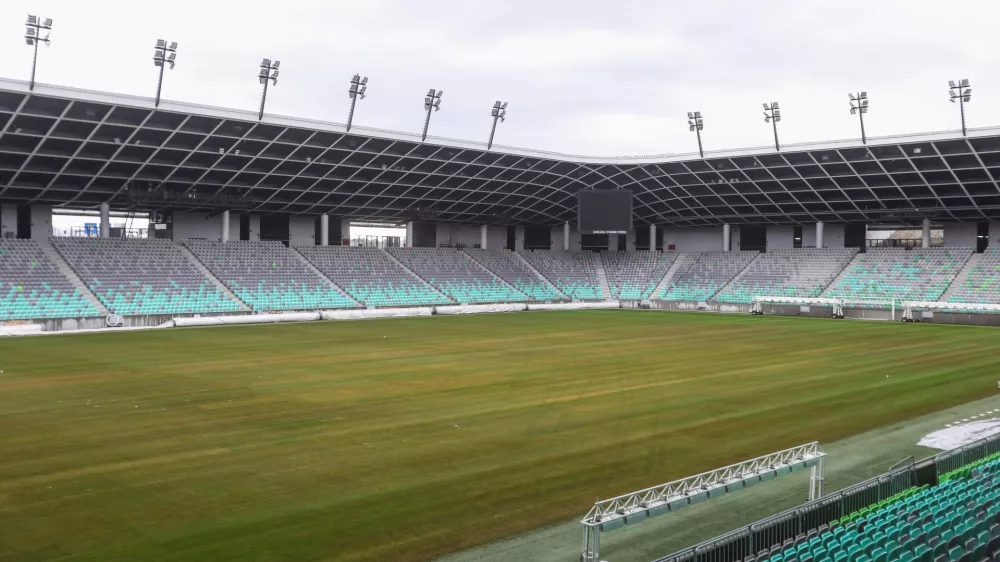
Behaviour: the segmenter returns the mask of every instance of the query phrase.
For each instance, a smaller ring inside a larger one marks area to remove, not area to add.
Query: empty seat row
[[[520,253],[528,263],[564,294],[573,299],[588,300],[597,300],[603,297],[598,277],[596,264],[597,254],[592,252],[576,251],[565,251],[533,250]]]
[[[465,249],[465,253],[502,280],[532,299],[540,301],[551,300],[558,300],[564,298],[553,286],[542,281],[522,260],[519,256],[509,249]]]
[[[100,312],[88,298],[82,294],[48,257],[36,241],[19,239],[3,238],[0,242],[0,321],[16,320],[99,316]]]
[[[686,259],[674,274],[670,282],[664,289],[659,298],[671,301],[687,301],[704,302],[712,297],[746,267],[759,253],[754,251],[734,251],[732,252],[706,252],[686,255]]]
[[[624,299],[648,299],[676,260],[677,254],[673,252],[658,252],[640,251],[638,252],[602,252],[602,258],[610,289],[613,298]]]
[[[398,260],[422,279],[429,283],[439,291],[458,303],[482,303],[521,302],[529,300],[527,296],[482,267],[466,254],[454,248],[391,248],[387,250]]]
[[[994,248],[989,248],[979,256],[978,262],[966,272],[966,276],[958,286],[951,288],[951,293],[947,298],[947,302],[978,304],[1000,304],[1000,249]]]
[[[972,255],[972,250],[968,248],[921,248],[917,249],[873,248],[866,253],[860,254],[848,265],[840,279],[824,292],[823,296],[863,299],[893,299],[923,301],[938,301]],[[890,304],[872,303],[871,307],[888,307]]]
[[[749,304],[754,296],[770,296],[816,298],[829,286],[857,253],[857,249],[828,249],[806,248],[804,249],[776,249],[760,255],[738,276],[713,298],[718,302]]]

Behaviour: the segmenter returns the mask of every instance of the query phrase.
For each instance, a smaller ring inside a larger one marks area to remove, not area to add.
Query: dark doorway
[[[605,234],[581,234],[581,247],[583,250],[594,251],[606,251],[609,247],[609,235]]]
[[[740,227],[740,250],[747,251],[757,251],[766,252],[766,227],[758,226],[752,226],[744,225]]]
[[[635,246],[636,250],[650,250],[649,227],[646,226],[637,228],[634,232],[635,240]]]
[[[621,252],[626,251],[627,247],[627,240],[628,234],[619,234],[617,237],[617,250]]]
[[[867,245],[866,240],[867,233],[865,224],[846,224],[845,227],[844,244],[845,248],[858,248],[860,253],[865,253]]]
[[[27,239],[31,239],[31,212],[30,205],[20,204],[17,207],[17,238]]]
[[[314,219],[314,245],[323,245],[322,239],[321,216],[315,216]]]
[[[516,249],[516,228],[513,226],[507,226],[507,237],[506,248],[512,251]]]
[[[247,214],[241,214],[239,222],[239,240],[244,241],[250,241],[250,216]]]
[[[536,249],[548,250],[552,248],[551,231],[548,227],[527,226],[524,228],[525,236],[524,247],[528,250],[538,250]]]
[[[793,228],[793,248],[803,248],[802,240],[803,242],[803,227],[800,225],[795,225]]]
[[[989,246],[989,222],[979,222],[977,225],[977,240],[976,253],[983,253]]]
[[[281,241],[285,246],[289,245],[290,232],[289,225],[289,217],[286,215],[260,215],[260,239],[263,241]]]

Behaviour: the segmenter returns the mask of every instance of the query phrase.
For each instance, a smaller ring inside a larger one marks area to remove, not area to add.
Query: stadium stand
[[[713,298],[719,302],[749,304],[754,296],[817,297],[829,286],[857,253],[857,249],[782,249],[772,250],[760,255],[740,274]]]
[[[120,315],[227,312],[240,310],[240,306],[201,273],[171,241],[150,239],[126,240],[102,238],[53,238],[53,245],[70,266],[109,310]]]
[[[759,253],[755,251],[735,251],[733,252],[706,252],[698,254],[688,254],[682,269],[676,272],[671,283],[659,297],[664,300],[704,302],[712,297],[746,267]]]
[[[488,249],[465,249],[466,253],[482,266],[504,281],[531,298],[538,301],[559,300],[565,298],[554,287],[542,281],[530,268],[526,266],[513,251],[505,249],[494,250]]]
[[[9,238],[0,239],[0,321],[45,318],[62,318],[99,316],[100,312],[58,269],[35,241]]]
[[[525,251],[521,254],[531,266],[538,271],[558,289],[571,298],[583,300],[602,300],[602,294],[595,261],[599,257],[592,252],[574,251],[561,251],[536,250]]]
[[[295,248],[321,272],[338,285],[353,298],[369,307],[401,307],[452,303],[433,288],[401,267],[382,250],[377,248],[342,246],[308,246]]]
[[[993,248],[989,248],[984,252],[978,255],[978,261],[965,272],[964,278],[960,277],[956,279],[946,299],[948,302],[967,303],[1000,304],[1000,250]]]
[[[527,297],[479,265],[467,255],[454,248],[397,248],[387,249],[393,256],[422,279],[426,281],[447,296],[459,303],[493,303],[526,301]]]
[[[886,299],[895,298],[904,300],[935,301],[940,299],[972,254],[972,250],[968,248],[934,248],[920,249],[874,248],[866,253],[858,254],[840,277],[823,295],[831,297]]]
[[[612,296],[621,299],[648,299],[676,259],[678,254],[671,252],[655,252],[642,251],[638,252],[601,252]]]
[[[332,309],[358,307],[355,303],[312,271],[279,241],[232,241],[225,243],[201,240],[187,240],[183,243],[205,266],[244,302],[251,306],[255,311]]]

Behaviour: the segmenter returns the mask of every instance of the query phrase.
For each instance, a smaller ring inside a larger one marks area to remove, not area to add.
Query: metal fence
[[[915,485],[916,479],[914,464],[910,463],[883,475],[854,485],[816,500],[767,518],[673,554],[656,560],[655,562],[735,562],[782,544],[787,540],[806,533],[832,521],[892,496]]]
[[[939,454],[934,457],[938,477],[958,468],[1000,452],[1000,434],[989,436],[969,444]]]

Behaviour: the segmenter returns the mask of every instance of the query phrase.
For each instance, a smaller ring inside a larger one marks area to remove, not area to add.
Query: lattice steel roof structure
[[[582,189],[625,189],[634,192],[635,223],[680,226],[830,222],[905,223],[927,217],[939,221],[974,221],[1000,217],[1000,128],[969,129],[967,138],[957,131],[868,139],[867,145],[851,140],[783,146],[779,154],[771,147],[688,154],[639,157],[584,157],[498,146],[488,151],[484,143],[430,137],[422,144],[419,135],[354,126],[348,135],[344,125],[265,114],[259,123],[255,112],[162,101],[156,110],[151,99],[37,84],[31,93],[26,82],[0,79],[0,200],[50,204],[70,208],[91,208],[109,200],[114,207],[144,210],[239,210],[266,213],[327,214],[360,220],[399,222],[416,218],[465,223],[554,225],[576,220],[576,192]]]

